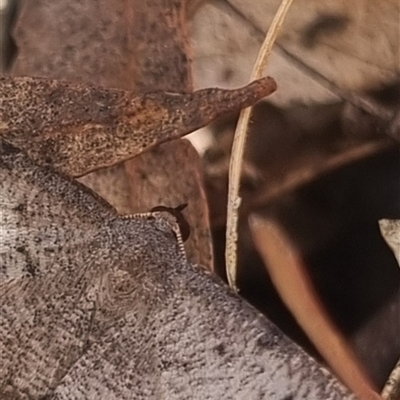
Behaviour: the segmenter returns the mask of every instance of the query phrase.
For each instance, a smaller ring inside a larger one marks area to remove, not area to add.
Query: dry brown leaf
[[[36,161],[54,168],[71,176],[81,176],[96,169],[114,165],[141,153],[155,145],[184,135],[207,124],[220,115],[235,109],[248,106],[277,89],[273,78],[266,78],[256,81],[244,88],[231,91],[216,89],[201,90],[190,94],[172,94],[164,92],[149,93],[138,96],[131,92],[29,77],[20,78],[2,77],[0,81],[0,90],[3,94],[1,107],[0,134],[8,142],[25,150]]]
[[[125,215],[132,214],[132,209],[129,188],[129,183],[126,174],[124,164],[119,164],[110,168],[100,169],[79,178],[78,180],[86,186],[95,192],[115,208],[119,214]],[[141,210],[142,213],[145,210]]]
[[[132,89],[134,78],[132,60],[129,56],[130,49],[127,45],[130,32],[129,15],[126,11],[126,2],[119,0],[98,1],[94,3],[92,0],[72,1],[65,2],[61,1],[36,0],[24,2],[21,13],[16,22],[13,34],[18,48],[18,54],[12,69],[13,75],[39,76],[76,82],[82,82],[107,87],[125,89]],[[121,18],[126,19],[126,23],[121,23]]]
[[[187,141],[179,140],[161,145],[139,158],[130,160],[125,163],[125,169],[130,191],[131,212],[149,209],[162,205],[174,208],[180,204],[189,204],[184,213],[190,226],[190,237],[185,243],[186,252],[189,260],[209,270],[213,270],[211,237],[208,207],[204,192],[202,176],[202,164],[194,147]],[[133,0],[129,3],[133,18],[130,35],[135,77],[135,88],[142,90],[161,90],[184,93],[188,93],[193,91],[190,47],[187,32],[186,8],[191,5],[196,8],[195,3],[178,0],[167,1],[162,3]]]
[[[181,93],[188,93],[193,91],[191,64],[191,54],[187,35],[186,0],[169,0],[162,2],[132,0],[127,8],[130,14],[129,18],[131,26],[128,40],[130,46],[133,69],[134,89],[138,91],[167,91]]]
[[[323,306],[308,276],[306,269],[296,248],[290,241],[276,222],[253,215],[250,218],[250,227],[255,245],[262,258],[269,274],[282,299],[315,346],[328,364],[335,372],[339,378],[363,400],[376,400],[381,398],[373,388],[363,369],[343,335],[336,328]]]
[[[103,2],[81,1],[69,2],[40,0],[26,3],[15,32],[19,53],[13,69],[14,74],[40,75],[58,79],[64,79],[132,90],[136,93],[140,91],[150,91],[191,92],[190,50],[188,46],[184,1],[176,0],[161,3],[137,1],[128,3],[118,0]],[[95,190],[123,213],[143,212],[139,205],[144,203],[143,196],[130,182],[124,169],[117,167],[96,172],[80,179],[88,186]],[[147,191],[146,203],[153,207],[158,205],[154,199],[163,198],[168,204],[170,195],[186,189],[175,176],[185,174],[185,163],[181,162],[179,171],[172,162],[168,164],[169,175],[163,172],[163,178],[168,180],[169,192],[162,192],[154,185],[154,195]],[[200,218],[192,228],[192,236],[186,244],[189,252],[194,253],[194,237],[199,254],[204,253],[204,257],[197,256],[193,261],[211,259],[210,241],[204,233],[209,229],[205,219]],[[182,161],[189,145],[178,142],[173,146],[167,146],[171,160],[175,158]],[[197,199],[202,198],[202,181],[194,180],[187,181],[187,193],[198,193]],[[195,201],[198,209],[190,211],[199,216],[208,214],[206,202]],[[136,161],[126,163],[127,172],[134,165]],[[193,166],[188,158],[188,172],[193,172]],[[182,193],[182,197],[188,198],[188,194]],[[201,176],[200,170],[194,176]]]
[[[13,63],[12,74],[17,75],[41,76],[53,79],[59,79],[121,89],[133,89],[134,79],[132,61],[127,39],[130,35],[130,25],[126,8],[126,2],[119,0],[97,1],[95,4],[92,0],[72,1],[58,1],[36,0],[24,2],[21,13],[16,22],[13,35],[18,49],[17,57]],[[130,213],[130,206],[127,202],[129,193],[127,180],[123,167],[117,166],[89,174],[80,180],[89,187],[95,190],[121,213]],[[120,20],[124,15],[123,24]]]
[[[79,1],[66,3],[62,1],[33,1],[26,4],[16,31],[16,39],[20,49],[13,72],[34,75],[43,75],[61,79],[68,79],[139,91],[168,90],[172,92],[191,92],[190,56],[187,51],[185,19],[182,1],[170,1],[161,3],[112,0],[108,1]],[[192,159],[179,163],[180,171],[175,162],[169,162],[162,175],[169,190],[160,192],[161,187],[153,186],[154,193],[146,192],[146,200],[130,179],[128,172],[137,163],[143,167],[143,161],[130,160],[126,164],[100,170],[83,177],[79,180],[95,191],[112,204],[120,213],[127,214],[146,211],[158,205],[157,199],[162,197],[164,203],[168,203],[171,196],[189,197],[185,193],[197,193],[196,201],[191,201],[190,209],[194,216],[208,215],[208,207],[202,195],[202,181],[193,179],[187,182],[185,187],[175,177],[186,173],[185,169],[193,173]],[[212,268],[211,257],[212,252],[209,229],[209,221],[205,218],[194,219],[191,214],[191,236],[185,244],[188,253],[197,255],[191,260],[195,262],[202,261],[204,267]],[[174,145],[161,145],[163,149],[168,149],[169,160],[176,158],[182,161],[187,152],[188,145],[177,140]],[[148,161],[159,153],[150,151],[144,158]],[[147,171],[146,175],[154,177],[156,171]],[[150,208],[139,208],[145,202]],[[192,176],[201,176],[200,170]],[[189,6],[196,6],[191,1]]]

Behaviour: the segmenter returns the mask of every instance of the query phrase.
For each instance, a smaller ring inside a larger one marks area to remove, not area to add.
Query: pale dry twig
[[[229,284],[234,290],[237,290],[236,284],[237,266],[236,254],[237,244],[237,238],[238,212],[240,205],[239,188],[240,190],[240,180],[247,129],[251,113],[250,107],[241,111],[234,137],[229,172],[229,182],[227,212],[226,245],[225,255],[226,263],[227,276]],[[256,79],[261,76],[265,68],[268,58],[287,13],[293,0],[283,0],[273,20],[258,54],[251,76],[250,81]]]

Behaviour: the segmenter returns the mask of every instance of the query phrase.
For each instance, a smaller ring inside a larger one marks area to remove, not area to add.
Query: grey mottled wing
[[[157,248],[157,242],[148,238],[159,233],[171,241],[169,250],[178,259],[183,258],[170,226],[164,220],[140,218],[129,220],[119,218],[110,206],[80,184],[56,174],[49,169],[37,167],[27,159],[24,153],[9,145],[3,143],[0,147],[0,305],[0,393],[8,398],[39,398],[51,392],[71,367],[91,345],[99,339],[104,331],[124,314],[124,307],[133,308],[135,296],[150,297],[157,292],[146,281],[146,277],[139,279],[145,265],[154,257],[162,257]],[[135,276],[136,289],[126,302],[124,288],[129,280],[127,276]]]
[[[7,399],[41,399],[45,396],[56,399],[239,399],[352,399],[346,390],[254,309],[208,275],[187,264],[169,222],[158,216],[127,218],[118,217],[113,209],[81,185],[34,164],[22,152],[11,146],[3,144],[0,149],[0,204],[2,227],[1,265],[0,294],[0,393]]]
[[[354,399],[351,395],[313,361],[254,309],[208,277],[189,266],[183,268],[175,263],[164,266],[168,268],[168,281],[173,282],[174,290],[169,290],[161,303],[154,302],[148,309],[145,319],[135,311],[127,312],[123,326],[111,327],[104,335],[79,361],[64,378],[56,391],[55,399],[153,399],[183,400],[258,399],[272,400],[295,399],[333,400]]]

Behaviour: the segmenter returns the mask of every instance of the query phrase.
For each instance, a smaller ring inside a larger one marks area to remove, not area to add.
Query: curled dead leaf
[[[200,90],[190,94],[175,94],[164,92],[149,93],[139,96],[131,92],[29,77],[17,78],[3,76],[0,80],[0,91],[3,95],[0,111],[0,135],[8,142],[27,151],[30,157],[40,163],[48,165],[71,176],[81,176],[91,171],[114,165],[133,157],[160,143],[180,137],[206,125],[214,119],[228,112],[249,106],[276,90],[275,80],[268,77],[255,81],[244,87],[236,90],[208,89]]]

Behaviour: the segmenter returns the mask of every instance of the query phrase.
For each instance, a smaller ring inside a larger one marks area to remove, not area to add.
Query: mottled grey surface
[[[212,278],[187,264],[169,223],[159,216],[124,219],[117,216],[114,210],[82,186],[43,168],[36,167],[23,153],[9,145],[3,144],[0,153],[0,205],[2,233],[0,260],[0,391],[5,399],[39,398],[74,399],[347,399],[354,398],[340,385],[254,309]]]

